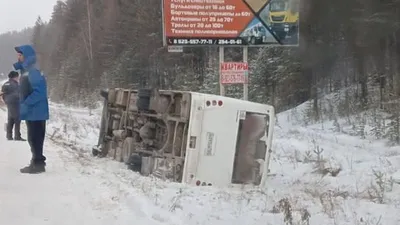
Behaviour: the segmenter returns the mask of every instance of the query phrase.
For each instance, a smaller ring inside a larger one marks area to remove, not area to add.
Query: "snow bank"
[[[101,108],[96,109],[80,108],[67,107],[61,104],[50,103],[50,116],[51,118],[48,123],[47,132],[48,137],[52,140],[59,143],[77,145],[81,148],[87,149],[91,149],[97,142],[100,126]]]

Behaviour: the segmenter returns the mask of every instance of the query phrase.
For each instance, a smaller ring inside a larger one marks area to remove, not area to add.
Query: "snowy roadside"
[[[49,136],[58,129],[55,136],[70,145],[68,152],[64,152],[65,157],[73,157],[81,162],[82,172],[97,176],[114,176],[116,180],[110,181],[110,188],[120,189],[125,194],[121,198],[129,199],[129,196],[144,196],[152,207],[160,208],[169,213],[182,219],[184,224],[235,224],[274,225],[285,224],[285,218],[289,221],[293,218],[293,224],[298,224],[325,225],[336,224],[345,225],[371,224],[391,225],[400,224],[400,216],[398,212],[400,205],[400,188],[398,182],[400,178],[400,147],[387,147],[383,141],[364,139],[333,131],[335,127],[331,121],[323,124],[310,125],[306,127],[292,116],[300,116],[305,104],[296,109],[279,114],[275,135],[273,150],[275,151],[271,168],[271,176],[267,190],[250,189],[217,189],[213,187],[195,187],[162,181],[149,177],[143,177],[127,169],[123,164],[107,159],[97,159],[90,156],[91,148],[96,143],[101,110],[94,110],[90,115],[89,110],[67,108],[60,105],[52,106],[52,119],[49,123]],[[66,133],[62,129],[66,126]]]
[[[147,198],[139,195],[128,194],[119,186],[123,186],[117,177],[105,170],[96,171],[92,168],[90,174],[86,172],[86,165],[73,154],[69,148],[58,146],[48,140],[45,145],[45,154],[48,159],[47,172],[43,174],[33,175],[22,174],[17,170],[27,164],[30,158],[28,142],[21,142],[7,141],[2,134],[0,141],[2,147],[0,153],[0,174],[2,178],[0,182],[0,224],[8,224],[23,225],[28,223],[33,225],[58,224],[71,225],[75,224],[102,225],[126,225],[134,223],[150,225],[181,225],[180,218],[174,217],[167,211],[148,203]],[[4,110],[0,110],[0,120],[4,121],[7,115]],[[23,129],[23,135],[27,135]]]
[[[97,144],[98,134],[100,126],[101,111],[100,107],[99,109],[92,110],[85,108],[78,108],[66,107],[60,104],[50,103],[50,112],[51,118],[48,122],[47,131],[48,138],[56,142],[60,142],[65,144],[79,146],[85,149],[89,149],[93,146]]]

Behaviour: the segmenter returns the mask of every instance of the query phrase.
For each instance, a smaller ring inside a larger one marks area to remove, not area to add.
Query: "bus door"
[[[238,118],[238,114],[236,110],[227,108],[227,106],[223,107],[214,106],[204,110],[202,127],[201,142],[198,151],[198,161],[195,181],[197,185],[227,186],[231,184],[231,180],[233,171],[233,162],[235,157],[236,141],[238,130],[238,126],[239,122]]]

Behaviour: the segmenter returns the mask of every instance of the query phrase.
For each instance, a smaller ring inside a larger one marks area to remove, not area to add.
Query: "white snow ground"
[[[123,164],[107,159],[98,159],[90,156],[91,147],[96,144],[100,111],[94,110],[67,108],[61,105],[52,104],[51,111],[52,117],[48,127],[48,137],[45,151],[49,159],[48,173],[39,175],[21,175],[17,170],[29,160],[29,151],[26,143],[6,142],[0,134],[1,151],[0,172],[2,178],[0,188],[0,224],[64,224],[168,224],[258,225],[285,225],[284,216],[292,214],[294,224],[327,225],[400,225],[400,147],[386,147],[385,141],[376,141],[371,138],[361,139],[357,137],[334,132],[330,121],[305,127],[300,121],[305,105],[279,115],[275,134],[273,150],[275,151],[271,165],[271,176],[266,190],[234,188],[217,189],[213,187],[195,187],[158,180],[150,177],[143,177],[127,169]],[[320,171],[340,169],[336,177],[329,175],[323,176]],[[319,159],[314,151],[323,149]],[[6,114],[0,111],[0,120],[4,120]],[[291,206],[278,208],[279,202]],[[384,176],[380,179],[376,180],[380,172]]]

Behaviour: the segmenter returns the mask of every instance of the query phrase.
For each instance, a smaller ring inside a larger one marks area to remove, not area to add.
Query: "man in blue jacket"
[[[25,141],[21,138],[20,127],[21,119],[20,121],[20,116],[19,85],[19,73],[15,71],[11,71],[8,76],[9,80],[3,84],[2,89],[2,94],[3,100],[7,106],[8,115],[6,133],[7,131],[7,136],[6,136],[8,140],[14,140]],[[14,130],[14,139],[13,136],[13,128]]]
[[[14,64],[14,68],[20,71],[21,75],[20,80],[20,119],[26,121],[28,137],[28,141],[32,152],[32,158],[30,164],[19,171],[22,173],[29,173],[31,174],[45,172],[46,158],[43,154],[43,147],[46,129],[46,122],[49,118],[49,111],[46,79],[36,67],[36,53],[32,46],[28,45],[22,45],[24,46],[14,47],[18,55],[18,62]]]

